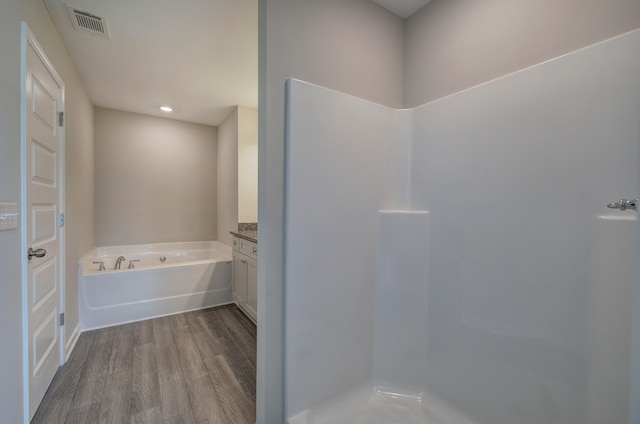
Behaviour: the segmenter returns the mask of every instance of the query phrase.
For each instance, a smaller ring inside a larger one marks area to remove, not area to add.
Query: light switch
[[[18,220],[18,207],[17,203],[8,203],[0,202],[0,231],[15,229],[17,228]]]

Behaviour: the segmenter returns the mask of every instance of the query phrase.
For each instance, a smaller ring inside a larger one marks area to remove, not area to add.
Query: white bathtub
[[[79,304],[80,322],[82,330],[99,328],[197,309],[231,303],[232,252],[230,247],[216,241],[170,243],[92,248],[79,262]],[[116,259],[120,256],[126,257],[119,270],[114,270]],[[99,265],[93,262],[104,262],[105,270],[99,270]],[[131,260],[140,262],[133,262],[134,269],[128,269]]]

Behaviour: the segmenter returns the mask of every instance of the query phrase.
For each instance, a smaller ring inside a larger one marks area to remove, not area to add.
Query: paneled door
[[[62,360],[60,315],[62,302],[62,268],[61,199],[62,187],[63,117],[64,84],[29,30],[23,25],[24,102],[23,178],[24,197],[23,210],[23,243],[25,267],[23,279],[26,285],[24,306],[26,310],[26,368],[29,397],[29,419],[33,417]]]

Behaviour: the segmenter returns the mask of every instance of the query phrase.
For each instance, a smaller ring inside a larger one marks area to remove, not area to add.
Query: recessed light
[[[174,110],[171,107],[167,106],[161,106],[160,109],[165,112],[171,112]]]

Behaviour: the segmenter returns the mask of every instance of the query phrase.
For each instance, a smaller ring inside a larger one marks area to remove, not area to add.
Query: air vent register
[[[98,16],[92,13],[77,8],[70,5],[66,5],[74,28],[78,31],[89,33],[95,36],[109,39],[109,36],[107,22],[106,18]]]

